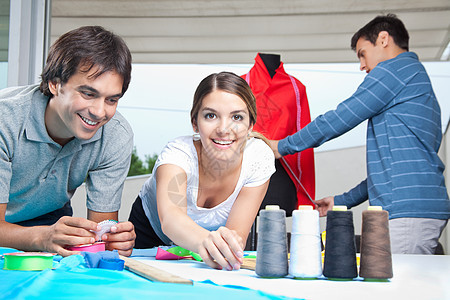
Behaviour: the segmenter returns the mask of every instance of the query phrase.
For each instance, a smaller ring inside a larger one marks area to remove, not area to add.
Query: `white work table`
[[[308,299],[343,299],[348,300],[355,299],[359,300],[418,299],[422,300],[437,299],[450,299],[450,255],[398,255],[393,255],[393,271],[394,277],[387,282],[366,282],[358,279],[351,281],[334,281],[325,279],[311,280],[296,280],[291,278],[271,279],[259,278],[253,270],[242,269],[238,271],[227,271],[211,269],[203,263],[191,260],[163,261],[145,257],[132,257],[144,263],[179,276],[196,281],[202,281],[209,280],[219,285],[243,286],[255,290],[259,290],[276,295]]]

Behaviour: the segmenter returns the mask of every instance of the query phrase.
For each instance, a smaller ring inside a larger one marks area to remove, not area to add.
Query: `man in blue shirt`
[[[352,96],[338,105],[336,109],[320,116],[300,131],[279,141],[272,141],[272,147],[277,157],[297,152],[311,147],[315,147],[352,129],[363,121],[368,119],[367,136],[367,179],[348,192],[334,197],[327,197],[317,201],[317,207],[322,217],[335,205],[355,206],[369,199],[370,204],[380,206],[389,212],[389,220],[392,253],[411,253],[434,254],[440,236],[450,216],[450,205],[443,174],[444,166],[437,154],[442,137],[440,109],[426,71],[415,53],[410,52],[408,47],[409,35],[403,23],[394,15],[390,14],[386,16],[378,16],[362,28],[352,37],[351,46],[356,52],[360,62],[360,69],[369,73]]]
[[[133,144],[133,133],[129,124],[116,110],[118,102],[128,88],[131,75],[131,53],[121,38],[98,26],[87,26],[70,31],[59,38],[50,49],[40,85],[8,88],[0,91],[0,114],[2,118],[0,125],[0,246],[16,248],[21,250],[54,252],[66,256],[75,253],[66,249],[81,244],[89,244],[99,239],[105,241],[107,250],[117,249],[122,255],[130,255],[134,244],[135,234],[133,225],[129,222],[118,223],[110,231],[98,238],[94,232],[99,230],[98,222],[110,219],[117,220],[124,181],[128,172]],[[71,198],[82,182],[86,182],[88,219],[72,217]]]

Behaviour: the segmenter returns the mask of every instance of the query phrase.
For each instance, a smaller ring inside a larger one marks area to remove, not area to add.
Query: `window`
[[[7,87],[8,57],[8,53],[9,31],[9,23],[10,1],[8,0],[0,0],[0,89]]]

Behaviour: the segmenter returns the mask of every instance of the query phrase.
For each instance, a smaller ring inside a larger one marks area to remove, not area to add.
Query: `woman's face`
[[[196,124],[193,124],[194,131],[199,133],[203,149],[210,158],[222,161],[240,157],[247,138],[248,133],[251,132],[253,126],[250,125],[250,116],[246,105],[242,99],[238,96],[221,90],[215,90],[203,98],[202,104],[198,112]]]

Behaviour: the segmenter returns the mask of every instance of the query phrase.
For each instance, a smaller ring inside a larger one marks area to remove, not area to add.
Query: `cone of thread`
[[[389,229],[388,212],[386,211],[365,210],[362,215],[361,247],[360,266],[360,277],[367,279],[388,279],[393,277],[392,263],[392,259],[390,243]]]
[[[261,210],[260,212],[258,226],[257,253],[255,273],[261,277],[272,278],[283,277],[288,274],[288,259],[287,246],[286,223],[286,214],[284,210],[280,209],[276,210]]]
[[[316,278],[322,275],[321,250],[320,230],[319,221],[319,214],[317,210],[312,210],[311,206],[309,206],[311,209],[299,208],[299,210],[294,210],[292,216],[292,225],[290,251],[289,274],[297,278],[304,278],[311,279]]]
[[[327,220],[326,229],[327,235],[325,247],[325,251],[323,275],[331,279],[336,279],[349,280],[357,277],[356,252],[355,238],[354,234],[353,215],[351,211],[333,211],[335,210],[327,212]]]

